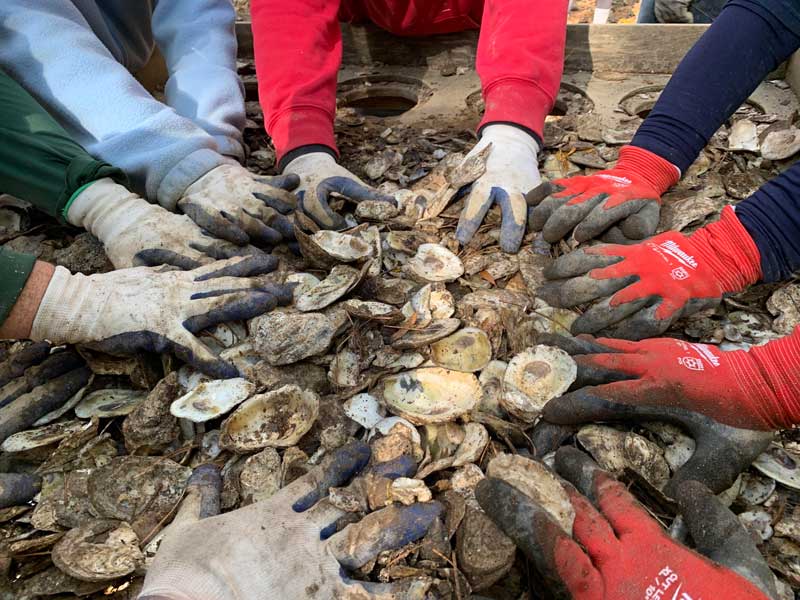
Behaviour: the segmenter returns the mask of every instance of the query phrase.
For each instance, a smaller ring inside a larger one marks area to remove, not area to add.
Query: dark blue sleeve
[[[760,252],[763,281],[772,282],[785,279],[800,268],[800,163],[796,163],[780,175],[764,185],[750,197],[736,206],[736,215],[753,238]]]
[[[796,0],[730,0],[719,16],[683,59],[648,117],[642,124],[631,144],[647,149],[664,158],[685,172],[714,133],[744,102],[766,76],[790,56],[800,45],[800,3]]]

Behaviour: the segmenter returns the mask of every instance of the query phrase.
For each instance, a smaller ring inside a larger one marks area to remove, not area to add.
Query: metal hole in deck
[[[420,80],[408,77],[367,76],[344,81],[339,84],[340,95],[339,106],[352,108],[359,116],[390,117],[396,117],[410,110],[416,106],[430,95],[430,89]]]

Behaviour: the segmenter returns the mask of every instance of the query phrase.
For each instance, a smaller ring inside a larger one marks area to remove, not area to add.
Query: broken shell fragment
[[[343,408],[346,415],[351,419],[366,429],[370,429],[376,426],[385,416],[385,412],[376,398],[370,394],[362,393],[354,396],[344,403]]]
[[[80,418],[89,418],[94,417],[107,418],[127,415],[147,396],[147,392],[137,390],[119,389],[103,389],[91,393],[84,397],[75,408],[75,414]]]
[[[139,549],[139,540],[135,532],[127,523],[107,520],[96,520],[70,530],[54,546],[51,554],[53,562],[59,569],[68,575],[82,581],[108,581],[130,574],[144,563],[144,557]]]
[[[399,213],[399,208],[390,202],[380,201],[370,201],[367,200],[359,202],[354,213],[359,219],[371,221],[384,222],[396,217]]]
[[[406,419],[416,425],[452,421],[472,410],[480,399],[481,391],[477,378],[471,374],[434,367],[417,369],[387,377],[382,382],[382,393],[384,401],[391,412]]]
[[[501,400],[501,404],[508,413],[526,422],[533,422],[549,400],[564,393],[576,379],[577,373],[576,363],[567,353],[560,349],[542,345],[538,345],[517,355],[511,360],[505,373]]]
[[[486,476],[503,480],[516,488],[529,497],[537,504],[546,510],[553,518],[567,533],[571,536],[575,513],[573,506],[565,490],[557,477],[543,463],[518,455],[500,454],[489,462],[486,471]]]
[[[364,301],[355,299],[351,299],[342,303],[342,307],[346,310],[348,314],[354,317],[363,319],[389,323],[397,322],[402,319],[402,315],[399,310],[389,304],[373,301]]]
[[[188,419],[196,423],[202,423],[225,414],[252,395],[256,390],[256,385],[242,378],[234,378],[225,380],[215,380],[201,383],[191,391],[177,399],[170,405],[170,412],[175,417]]]
[[[742,482],[737,501],[746,506],[756,506],[764,503],[772,494],[775,490],[776,486],[775,480],[746,472],[742,474]]]
[[[453,282],[464,274],[464,268],[460,259],[450,251],[438,244],[425,243],[419,246],[416,255],[410,259],[406,267],[410,275],[419,281],[428,282]]]
[[[372,255],[373,250],[369,243],[358,237],[351,235],[330,230],[322,230],[315,233],[311,236],[311,240],[317,245],[319,249],[337,262],[352,262],[368,258]]]
[[[0,450],[7,452],[21,452],[49,445],[57,442],[89,426],[85,421],[73,420],[48,425],[38,428],[17,433],[7,438],[0,446]]]
[[[492,350],[490,341],[486,333],[480,329],[472,327],[467,327],[431,345],[431,358],[439,366],[456,371],[473,372],[480,371],[488,364],[492,356]]]
[[[316,394],[293,385],[286,385],[274,391],[254,396],[238,407],[235,412],[221,424],[220,447],[240,453],[252,452],[267,447],[283,448],[295,445],[311,428],[319,413],[319,398]]]
[[[788,452],[778,444],[774,444],[755,459],[752,466],[761,473],[792,489],[800,490],[800,458],[795,455]]]
[[[461,326],[461,320],[454,318],[442,319],[431,322],[428,326],[423,329],[407,331],[401,338],[394,342],[393,347],[399,349],[412,349],[429,345],[450,335],[456,331]]]
[[[757,152],[759,149],[758,133],[756,125],[748,119],[741,119],[733,124],[730,130],[728,138],[728,149],[732,151],[742,151]]]
[[[316,311],[326,307],[345,295],[357,284],[360,278],[360,271],[345,265],[337,265],[324,280],[297,298],[295,302],[295,307],[302,312]]]

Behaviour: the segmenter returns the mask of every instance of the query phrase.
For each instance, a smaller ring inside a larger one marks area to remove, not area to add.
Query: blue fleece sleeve
[[[166,61],[169,77],[165,89],[166,101],[179,114],[199,125],[214,138],[221,153],[239,159],[244,159],[243,132],[245,121],[244,88],[236,70],[237,46],[235,31],[235,10],[230,0],[161,0],[156,4],[152,21],[153,35]]]
[[[800,47],[800,4],[795,0],[730,0],[716,20],[683,59],[648,117],[639,129],[631,143],[655,153],[669,161],[685,172],[714,133],[752,93],[766,76]]]
[[[760,252],[763,281],[772,282],[783,280],[800,269],[800,163],[796,163],[779,176],[765,184],[751,196],[736,206],[736,215],[753,238]]]
[[[71,0],[1,0],[0,5],[0,66],[38,100],[69,134],[92,155],[125,170],[137,192],[171,209],[189,185],[215,167],[231,161],[220,153],[215,139],[198,125],[152,97],[114,56],[97,36],[84,16]],[[131,18],[126,27],[149,29],[149,23],[136,23]]]

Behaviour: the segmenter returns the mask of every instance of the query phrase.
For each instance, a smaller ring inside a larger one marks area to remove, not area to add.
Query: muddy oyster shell
[[[546,510],[567,533],[571,536],[575,512],[567,494],[559,480],[544,464],[519,455],[500,454],[489,462],[486,471],[487,477],[501,479],[512,485]]]
[[[464,267],[460,259],[450,251],[438,244],[426,244],[419,245],[416,255],[408,261],[406,269],[415,279],[426,282],[453,282],[464,274]]]
[[[492,356],[491,342],[485,332],[480,329],[472,327],[467,327],[431,345],[431,359],[439,366],[456,371],[473,372],[480,371],[488,364]]]
[[[241,453],[252,452],[267,447],[283,448],[295,445],[311,428],[319,413],[319,397],[313,392],[302,389],[294,385],[286,385],[274,391],[254,396],[238,407],[235,412],[221,424],[220,447]]]
[[[127,523],[107,520],[96,520],[68,531],[60,541],[54,546],[51,554],[53,562],[59,569],[68,575],[82,581],[109,581],[130,574],[144,563],[144,557],[139,549],[139,540],[136,534]]]
[[[369,257],[373,254],[373,250],[369,243],[356,236],[329,230],[322,230],[313,234],[311,238],[321,251],[338,262],[351,262],[361,260]]]
[[[360,278],[360,271],[345,265],[337,265],[324,280],[298,297],[295,302],[295,307],[302,312],[317,311],[330,305],[348,293],[358,282]]]
[[[477,378],[471,374],[434,367],[417,369],[386,377],[382,382],[382,396],[390,412],[406,419],[416,425],[451,421],[471,411],[480,399],[481,389]]]
[[[189,392],[173,402],[170,407],[170,413],[176,417],[188,419],[196,423],[204,422],[225,414],[252,395],[256,390],[256,385],[242,378],[234,378],[225,380],[217,380],[201,383]]]
[[[549,400],[564,393],[575,380],[577,373],[576,363],[567,353],[560,349],[542,345],[538,345],[517,355],[510,361],[504,377],[501,404],[505,410],[514,416],[526,422],[533,422]]]
[[[448,336],[455,332],[461,326],[461,320],[454,318],[442,319],[431,322],[428,326],[423,329],[413,329],[414,325],[411,325],[412,329],[406,332],[401,338],[394,342],[393,347],[397,349],[412,349],[417,348],[431,344]]]
[[[288,365],[312,356],[323,354],[330,346],[336,331],[334,324],[327,316],[319,313],[303,313],[274,311],[251,320],[254,347],[260,356],[273,366]]]
[[[93,392],[85,396],[75,408],[75,414],[80,418],[90,418],[94,416],[105,418],[128,415],[136,406],[140,402],[147,396],[147,392],[138,390],[120,389],[101,389]]]
[[[0,446],[0,450],[6,452],[18,452],[25,451],[55,443],[81,430],[90,426],[90,424],[79,420],[73,420],[48,425],[38,428],[17,433],[8,437]]]
[[[346,310],[348,314],[354,317],[369,320],[391,323],[396,322],[402,319],[402,314],[395,307],[381,302],[371,301],[364,301],[355,299],[351,299],[342,303],[342,307]]]

